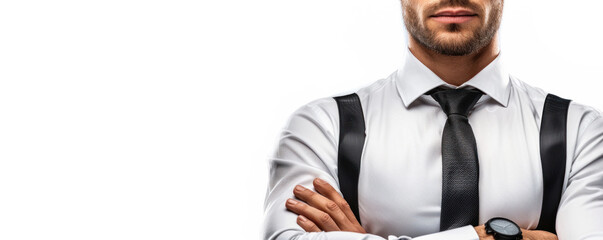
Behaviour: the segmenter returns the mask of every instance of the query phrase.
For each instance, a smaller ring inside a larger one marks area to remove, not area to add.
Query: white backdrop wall
[[[312,100],[351,91],[385,77],[399,67],[406,44],[399,1],[393,0],[248,0],[214,1],[152,0],[56,1],[0,1],[0,239],[259,239],[268,172],[267,160],[275,147],[279,132],[295,109]],[[512,73],[528,83],[554,93],[603,109],[600,91],[603,79],[602,19],[598,17],[603,2],[595,0],[535,0],[529,1],[507,0],[501,33],[502,51]]]

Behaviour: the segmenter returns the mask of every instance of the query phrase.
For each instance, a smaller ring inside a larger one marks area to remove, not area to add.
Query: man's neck
[[[476,75],[497,57],[499,53],[498,44],[498,33],[489,44],[476,52],[465,56],[451,56],[439,54],[415,41],[412,37],[409,37],[409,49],[413,55],[439,77],[444,81],[455,86],[459,86],[466,82]]]

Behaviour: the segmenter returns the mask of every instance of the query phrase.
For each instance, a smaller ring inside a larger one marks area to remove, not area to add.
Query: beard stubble
[[[460,40],[454,41],[447,41],[437,38],[437,32],[432,29],[428,29],[426,24],[422,24],[418,13],[410,6],[403,6],[404,10],[404,21],[407,29],[414,40],[425,47],[434,51],[440,54],[452,56],[464,56],[475,52],[481,49],[490,43],[495,35],[500,25],[502,14],[502,3],[495,0],[491,1],[495,1],[489,15],[486,23],[482,26],[471,31],[469,35],[465,34]],[[424,12],[433,12],[444,7],[463,7],[468,8],[476,12],[484,12],[480,6],[472,3],[468,0],[444,0],[444,1],[426,8]],[[446,32],[451,33],[462,34],[462,25],[453,23],[446,25]]]

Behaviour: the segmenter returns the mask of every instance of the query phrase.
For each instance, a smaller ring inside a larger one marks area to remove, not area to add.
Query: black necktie
[[[443,176],[440,230],[442,231],[467,225],[477,226],[479,219],[479,191],[478,187],[479,175],[479,169],[477,151],[475,138],[467,117],[469,113],[482,94],[479,90],[459,89],[442,89],[438,88],[428,93],[439,103],[442,109],[448,116],[443,132],[442,141],[442,168]]]

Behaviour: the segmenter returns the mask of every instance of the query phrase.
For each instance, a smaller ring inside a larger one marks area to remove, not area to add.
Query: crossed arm
[[[283,131],[277,150],[270,162],[270,179],[264,208],[266,216],[264,223],[263,239],[279,240],[304,239],[357,240],[384,240],[383,236],[376,235],[361,229],[355,218],[337,191],[332,187],[313,181],[315,177],[320,177],[332,184],[336,183],[337,155],[337,128],[339,121],[331,112],[337,112],[337,107],[330,98],[302,108],[292,116],[288,125]],[[558,233],[561,239],[603,239],[603,170],[603,118],[599,112],[590,110],[586,113],[569,115],[578,117],[569,122],[575,125],[579,122],[579,126],[568,126],[574,134],[567,137],[577,139],[568,156],[572,159],[567,168],[571,170],[559,208],[557,219]],[[416,239],[475,239],[477,235],[481,239],[493,239],[485,233],[483,226],[478,226],[473,229],[466,227],[454,233],[462,232],[462,237],[450,238],[444,232],[436,233],[437,237],[420,236]],[[537,231],[523,230],[524,239],[558,239],[553,234]],[[295,184],[309,186],[312,181],[316,192],[311,190],[293,191]],[[299,199],[298,204],[287,204],[285,200],[293,196]],[[577,108],[570,108],[570,111],[584,111]],[[388,239],[397,239],[394,235]]]
[[[312,182],[317,193],[300,185],[295,186],[293,193],[300,201],[293,199],[288,199],[285,204],[287,209],[297,214],[297,224],[307,232],[317,232],[344,231],[362,233],[366,233],[365,229],[358,222],[345,199],[330,185],[318,177]],[[557,240],[557,235],[544,231],[522,229],[523,238],[529,240]],[[482,225],[474,228],[481,240],[493,240],[494,238],[490,235],[486,234],[485,227]]]

